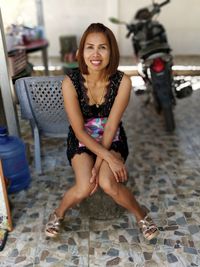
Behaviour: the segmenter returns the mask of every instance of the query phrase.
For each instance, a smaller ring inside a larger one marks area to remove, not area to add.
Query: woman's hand
[[[124,182],[128,179],[126,167],[123,161],[114,155],[112,153],[108,161],[107,161],[111,170],[112,171],[117,182]],[[92,170],[92,175],[90,179],[90,183],[95,183],[95,186],[90,194],[91,195],[95,193],[97,191],[99,183],[99,171],[102,161],[103,160],[98,157],[97,157],[96,161]]]
[[[90,183],[95,183],[95,185],[93,189],[90,194],[90,196],[96,192],[98,188],[98,184],[99,178],[98,173],[95,167],[93,167],[92,171],[92,175],[90,179]]]
[[[99,171],[102,161],[101,159],[97,157],[95,164],[92,170],[92,175],[90,179],[90,183],[95,183],[95,187],[94,188],[90,194],[91,195],[95,193],[97,191],[99,183],[98,184],[99,180]]]
[[[113,173],[115,178],[118,183],[120,182],[124,182],[127,181],[128,178],[127,173],[126,167],[123,161],[115,156],[115,155],[112,154],[112,155],[107,162],[108,162],[109,166]]]

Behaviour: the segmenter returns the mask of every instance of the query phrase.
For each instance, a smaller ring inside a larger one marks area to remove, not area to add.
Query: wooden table
[[[47,40],[46,39],[42,39],[40,40],[36,40],[29,43],[30,44],[23,45],[25,49],[27,54],[39,51],[41,50],[42,54],[43,63],[45,68],[45,75],[49,76],[48,63],[48,56],[47,49],[49,44]]]

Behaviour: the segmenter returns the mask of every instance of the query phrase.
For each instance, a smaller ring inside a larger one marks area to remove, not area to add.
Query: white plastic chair
[[[23,119],[29,120],[34,138],[34,148],[35,166],[37,174],[42,172],[41,161],[41,156],[40,139],[41,135],[52,137],[66,137],[68,132],[68,124],[69,126],[64,108],[63,98],[62,96],[61,87],[64,76],[50,77],[30,77],[22,78],[18,79],[15,83],[15,88],[21,110],[21,114]]]

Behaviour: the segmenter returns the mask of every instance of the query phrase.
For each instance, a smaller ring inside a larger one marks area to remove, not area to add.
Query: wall
[[[104,11],[106,4],[106,0],[97,1],[85,0],[70,0],[66,1],[56,0],[58,1],[52,0],[44,0],[45,26],[46,24],[46,34],[49,38],[51,35],[50,45],[51,43],[50,50],[50,54],[54,55],[58,54],[60,49],[59,44],[59,36],[65,35],[76,34],[78,38],[82,35],[84,29],[91,23],[96,21],[102,22],[106,21],[106,14]],[[96,4],[92,4],[93,1]]]
[[[114,16],[129,22],[138,8],[151,4],[151,0],[56,0],[43,0],[45,25],[46,27],[46,36],[50,42],[49,53],[50,56],[58,56],[60,51],[59,36],[70,34],[76,34],[79,39],[85,28],[92,22],[103,22],[113,30],[119,43],[120,51],[122,56],[132,55],[132,48],[130,39],[125,39],[126,31],[125,26],[117,26],[108,22],[108,17]],[[171,3],[164,7],[158,18],[164,25],[167,31],[169,41],[173,49],[173,54],[200,54],[200,5],[199,0],[171,0]],[[13,17],[15,21],[16,21],[20,14],[20,8],[23,12],[24,22],[31,26],[36,24],[36,10],[34,4],[34,0],[1,0],[2,11],[4,22]],[[160,0],[156,2],[161,2]]]
[[[112,29],[115,34],[118,35],[118,26],[114,25],[107,20],[111,16],[118,16],[118,0],[64,0],[66,1],[60,0],[43,0],[44,6],[45,20],[46,30],[46,34],[50,40],[51,45],[49,53],[52,55],[57,55],[60,50],[59,40],[59,36],[64,35],[77,34],[78,43],[82,34],[89,24],[96,22],[100,22],[105,24]]]

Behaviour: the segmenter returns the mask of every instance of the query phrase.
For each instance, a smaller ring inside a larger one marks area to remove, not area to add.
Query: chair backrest
[[[65,112],[62,94],[61,87],[64,76],[50,77],[31,77],[21,78],[17,80],[15,84],[15,88],[19,103],[21,108],[21,112],[22,118],[30,120],[30,122],[36,124],[40,132],[41,133],[48,136],[52,136],[63,137],[67,135],[68,131],[68,125],[67,117]]]

